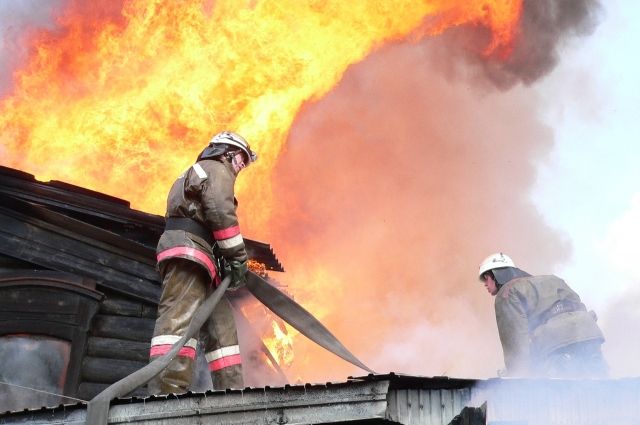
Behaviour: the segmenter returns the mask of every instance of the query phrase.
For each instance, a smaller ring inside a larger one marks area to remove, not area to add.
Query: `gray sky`
[[[592,305],[601,306],[616,298],[618,294],[637,285],[640,274],[637,267],[637,242],[640,238],[640,148],[638,142],[640,131],[640,60],[635,52],[640,40],[640,30],[636,24],[640,18],[640,4],[630,0],[611,0],[606,3],[605,18],[595,33],[568,46],[561,62],[551,75],[539,84],[539,92],[548,106],[543,117],[553,130],[556,142],[549,160],[540,164],[538,181],[532,197],[549,223],[571,239],[573,247],[573,258],[557,271],[576,286],[589,289],[581,292]]]

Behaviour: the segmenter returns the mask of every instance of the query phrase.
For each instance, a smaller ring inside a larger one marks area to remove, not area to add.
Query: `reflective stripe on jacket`
[[[210,231],[219,246],[219,252],[227,260],[245,261],[247,257],[244,241],[241,234],[236,212],[237,205],[234,195],[235,174],[232,166],[224,157],[199,161],[191,167],[175,181],[168,195],[166,217],[184,217],[192,219]],[[172,258],[183,258],[198,263],[206,269],[212,280],[217,280],[216,264],[212,247],[207,241],[187,231],[181,230],[165,230],[158,243],[157,252],[158,266],[162,267],[163,262]]]

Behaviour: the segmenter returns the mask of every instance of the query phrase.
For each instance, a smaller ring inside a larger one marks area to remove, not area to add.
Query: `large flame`
[[[121,12],[88,17],[78,12],[79,4],[73,3],[58,17],[59,31],[33,34],[32,54],[27,64],[15,73],[15,90],[0,105],[0,142],[6,151],[3,163],[34,173],[38,178],[63,180],[130,200],[134,208],[163,214],[166,192],[173,179],[189,165],[214,132],[228,128],[243,134],[260,154],[260,160],[239,183],[239,195],[253,194],[251,227],[265,228],[272,208],[268,178],[302,102],[322,96],[334,86],[348,66],[360,60],[382,43],[419,33],[436,34],[453,25],[472,24],[488,26],[494,34],[486,53],[502,54],[511,48],[521,9],[520,1],[390,1],[382,3],[330,1],[309,2],[256,1],[239,8],[239,1],[198,1],[171,3],[145,0],[124,2]],[[96,10],[112,6],[105,0],[104,5],[91,5]]]
[[[176,176],[189,166],[214,132],[229,128],[245,136],[260,155],[259,162],[242,173],[235,188],[242,203],[241,221],[245,235],[271,240],[270,221],[275,208],[271,187],[272,172],[285,143],[290,127],[304,102],[322,97],[336,85],[347,68],[387,42],[437,35],[454,26],[471,25],[486,27],[492,35],[481,54],[502,58],[508,55],[516,38],[522,5],[520,0],[446,0],[369,2],[365,1],[248,1],[242,5],[236,0],[169,2],[144,0],[119,3],[105,0],[84,7],[82,1],[71,2],[57,18],[58,30],[30,34],[31,54],[26,64],[15,73],[13,90],[0,102],[0,146],[3,164],[33,173],[41,180],[57,179],[131,200],[132,207],[159,214],[164,212],[166,193]],[[299,299],[321,318],[330,313],[326,303],[316,297],[330,272],[306,258],[306,264],[296,275],[308,284]]]

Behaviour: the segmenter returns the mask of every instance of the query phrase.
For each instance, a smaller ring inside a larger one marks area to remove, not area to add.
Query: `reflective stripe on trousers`
[[[167,352],[170,347],[186,330],[196,310],[200,306],[211,289],[209,284],[210,279],[203,267],[192,261],[181,259],[167,260],[163,268],[163,290],[158,309],[158,314],[153,335],[150,359]],[[149,383],[148,389],[150,394],[182,393],[188,391],[194,373],[195,363],[195,345],[192,338],[170,365]],[[202,342],[205,352],[214,352],[224,347],[237,346],[238,342],[235,323],[230,305],[227,299],[223,298],[216,307],[210,319],[206,322],[201,331]],[[233,366],[222,369],[224,373],[220,375],[218,370],[212,372],[214,389],[243,388],[241,363],[237,363]]]
[[[234,346],[223,347],[214,351],[206,353],[205,355],[208,365],[210,371],[214,372],[230,366],[241,364],[239,345],[232,345]]]

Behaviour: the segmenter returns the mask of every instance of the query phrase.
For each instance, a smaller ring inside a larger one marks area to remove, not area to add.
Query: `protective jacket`
[[[219,281],[213,249],[214,240],[217,244],[216,254],[230,261],[244,262],[247,258],[245,246],[238,224],[234,194],[235,173],[232,166],[223,155],[215,158],[198,161],[176,180],[168,195],[165,231],[160,238],[157,249],[157,259],[163,286],[150,352],[150,360],[167,353],[171,347],[186,331],[196,310],[213,288],[212,282]],[[231,308],[227,299],[222,299],[201,331],[201,341],[215,389],[243,388],[242,365],[236,327]],[[149,392],[153,394],[186,392],[189,388],[194,372],[198,340],[191,339],[166,369],[149,383]]]
[[[597,347],[605,340],[592,312],[588,312],[577,294],[561,279],[552,275],[548,276],[528,276],[515,278],[501,286],[495,298],[495,310],[498,329],[508,374],[522,376],[536,374],[537,366],[543,363],[547,357],[561,349],[579,343],[596,342]]]
[[[216,241],[221,255],[227,260],[246,261],[247,256],[236,213],[237,203],[234,196],[234,185],[236,177],[232,165],[222,156],[214,159],[198,161],[176,180],[168,195],[166,218],[168,222],[174,218],[190,218],[209,234],[199,235],[192,231],[167,228],[160,238],[157,249],[157,259],[160,270],[166,260],[173,258],[184,258],[195,262],[204,267],[213,281],[217,279],[216,264],[210,238]]]

